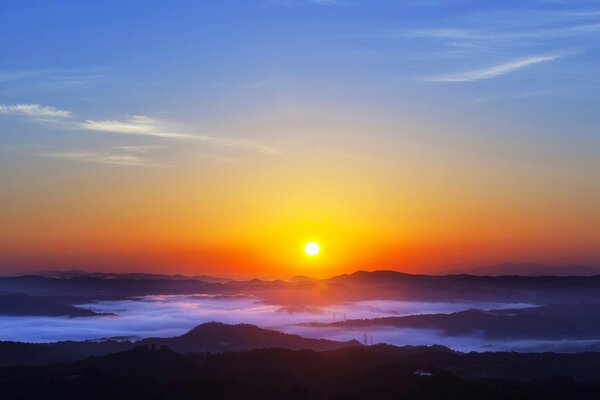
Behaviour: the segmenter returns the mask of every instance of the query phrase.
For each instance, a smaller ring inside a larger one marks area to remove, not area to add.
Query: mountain
[[[41,367],[0,367],[0,397],[13,400],[28,399],[184,399],[207,398],[215,400],[226,399],[294,400],[325,399],[354,400],[363,399],[413,399],[418,400],[449,399],[487,399],[491,400],[510,399],[597,399],[600,394],[600,354],[559,354],[480,353],[464,354],[429,347],[403,348],[388,346],[356,347],[320,352],[304,350],[269,349],[211,354],[183,355],[164,347],[143,346],[126,351],[72,362]]]
[[[515,264],[507,263],[497,265],[487,266],[461,271],[459,273],[488,276],[512,275],[521,276],[589,276],[600,275],[600,267],[572,265],[558,266],[549,266],[541,264],[530,263],[520,264]]]
[[[229,325],[216,322],[210,322],[198,326],[181,336],[166,339],[158,338],[150,338],[142,340],[138,344],[150,344],[158,346],[166,346],[181,353],[194,352],[207,352],[234,351],[273,347],[291,349],[309,349],[321,351],[353,346],[362,346],[359,342],[354,340],[347,342],[339,342],[323,339],[312,339],[260,328],[256,326],[247,324]]]
[[[519,309],[484,310],[474,309],[447,314],[429,314],[342,321],[330,323],[307,323],[301,325],[317,327],[363,327],[386,326],[398,328],[437,329],[449,336],[466,336],[475,334],[484,336],[490,339],[532,339],[541,340],[584,339],[597,340],[600,336],[600,304],[578,303],[580,304],[554,304],[538,307]],[[600,344],[587,343],[596,350],[600,350]]]
[[[23,276],[0,277],[0,292],[9,293],[21,293],[38,296],[71,296],[89,301],[98,300],[109,300],[124,299],[135,296],[155,295],[162,294],[167,295],[174,294],[223,293],[223,283],[211,283],[193,279],[141,279],[82,276],[66,278],[62,278],[32,275],[21,275]]]
[[[31,296],[19,293],[0,295],[0,315],[15,316],[58,316],[81,317],[86,317],[108,315],[114,314],[98,313],[63,303],[53,298],[45,296]]]
[[[341,342],[322,339],[312,339],[265,329],[246,324],[230,325],[213,322],[198,325],[183,335],[170,338],[150,338],[137,341],[126,340],[122,341],[111,340],[91,341],[66,341],[51,343],[38,344],[11,342],[0,342],[0,366],[21,365],[43,365],[55,362],[71,361],[91,356],[99,356],[129,350],[142,345],[157,347],[165,346],[180,353],[236,351],[272,347],[291,349],[309,349],[319,351],[336,349],[362,345],[356,341]]]
[[[288,281],[276,280],[268,281],[256,279],[245,281],[210,282],[194,279],[161,279],[83,276],[63,278],[29,275],[10,277],[0,277],[0,293],[21,293],[33,296],[50,296],[72,305],[102,300],[114,300],[153,295],[182,295],[205,294],[229,296],[243,294],[255,296],[266,303],[281,306],[301,306],[316,307],[344,302],[378,299],[385,300],[441,302],[454,302],[475,301],[525,303],[540,305],[561,302],[600,302],[600,275],[588,277],[574,276],[528,276],[416,275],[384,270],[368,272],[362,271],[336,276],[328,279],[316,280],[299,278]]]
[[[114,279],[162,280],[198,280],[206,282],[219,283],[223,283],[233,280],[229,278],[219,277],[215,277],[204,275],[199,275],[189,276],[178,274],[167,274],[145,273],[122,273],[100,272],[91,272],[79,270],[52,270],[48,271],[44,271],[36,272],[36,275],[41,276],[55,278],[69,278],[90,277]]]
[[[57,348],[51,345],[2,341],[0,341],[0,367],[26,365],[45,365],[60,362],[68,362],[77,360],[84,357],[79,353],[65,349]]]

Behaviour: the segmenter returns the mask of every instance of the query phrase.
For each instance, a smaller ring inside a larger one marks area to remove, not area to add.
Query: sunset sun
[[[315,242],[309,242],[305,245],[304,250],[304,252],[309,256],[315,256],[320,252],[320,248],[318,244]]]

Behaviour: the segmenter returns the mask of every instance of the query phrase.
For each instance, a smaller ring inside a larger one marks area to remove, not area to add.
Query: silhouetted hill
[[[569,276],[494,276],[450,275],[442,276],[406,274],[392,271],[357,272],[322,280],[302,279],[265,281],[258,279],[244,281],[210,282],[194,279],[178,279],[105,277],[83,276],[64,278],[37,276],[0,277],[0,293],[21,293],[38,296],[59,296],[64,299],[70,298],[74,301],[113,300],[149,295],[189,295],[196,294],[229,295],[251,294],[268,303],[283,306],[316,306],[343,302],[376,299],[390,299],[406,301],[435,301],[454,302],[473,301],[527,303],[540,305],[561,302],[600,302],[600,276],[585,277]]]
[[[494,276],[508,275],[521,276],[589,276],[600,275],[600,267],[574,265],[554,266],[549,266],[541,264],[530,263],[522,264],[517,264],[508,263],[481,267],[460,271],[460,273],[475,275]]]
[[[174,279],[144,279],[96,277],[85,276],[69,278],[62,278],[28,275],[13,277],[0,277],[0,292],[14,292],[40,296],[73,296],[90,300],[103,300],[122,299],[137,296],[164,294],[222,293],[222,283],[212,283],[191,279],[178,280]]]
[[[323,339],[311,339],[298,336],[260,328],[256,326],[247,324],[229,325],[215,322],[211,322],[197,326],[182,336],[164,339],[160,338],[152,338],[141,340],[139,344],[154,344],[158,346],[166,346],[181,353],[192,352],[213,352],[237,350],[245,350],[272,347],[291,349],[301,349],[328,350],[351,346],[362,346],[358,341],[339,342]]]
[[[50,344],[42,344],[24,343],[4,341],[0,341],[0,367],[8,366],[29,365],[45,365],[53,363],[74,361],[85,357],[77,352],[67,349],[58,348]]]
[[[331,399],[344,400],[373,399],[488,399],[492,400],[509,399],[597,399],[600,394],[600,354],[593,353],[572,355],[503,353],[463,354],[428,348],[400,348],[389,346],[357,347],[321,352],[306,350],[267,349],[213,354],[182,355],[164,347],[154,348],[146,346],[119,353],[63,364],[56,364],[44,367],[20,367],[0,368],[0,398],[12,399],[198,399],[258,399],[262,400]]]
[[[343,342],[321,339],[312,339],[265,329],[246,324],[232,325],[212,322],[200,325],[181,336],[169,338],[150,338],[139,341],[117,341],[113,340],[91,341],[65,341],[53,343],[35,344],[12,342],[0,342],[0,366],[21,365],[43,365],[54,362],[71,361],[91,356],[99,356],[129,350],[142,345],[146,345],[158,347],[166,346],[175,351],[182,353],[217,352],[236,350],[246,350],[271,347],[277,347],[289,349],[308,349],[320,351],[362,345],[355,341]]]
[[[58,270],[56,271],[44,271],[36,272],[36,275],[47,277],[68,279],[68,278],[91,277],[114,279],[119,279],[158,280],[198,280],[206,282],[223,283],[233,280],[229,278],[206,276],[208,275],[196,275],[190,276],[178,274],[167,274],[145,273],[124,273],[102,272],[91,272],[79,270]]]
[[[105,369],[118,374],[153,375],[162,374],[174,374],[182,372],[186,369],[195,367],[193,363],[188,361],[194,359],[194,357],[185,356],[166,347],[157,348],[150,346],[138,346],[126,351],[109,354],[104,356],[87,358],[73,363],[73,367],[88,368]]]
[[[81,317],[86,317],[106,315],[113,315],[109,314],[98,313],[70,305],[61,303],[56,299],[48,297],[33,296],[17,293],[12,294],[0,295],[0,315],[21,316],[58,316]]]
[[[557,304],[523,309],[483,310],[474,309],[447,314],[429,314],[357,320],[340,321],[332,323],[308,323],[302,325],[311,326],[363,327],[376,326],[391,326],[401,328],[438,329],[451,336],[464,336],[476,333],[481,334],[489,338],[501,339],[516,338],[539,339],[597,339],[600,335],[600,304]]]

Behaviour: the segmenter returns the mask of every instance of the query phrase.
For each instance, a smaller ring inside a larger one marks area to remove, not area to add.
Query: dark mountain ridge
[[[551,304],[546,306],[517,309],[483,310],[473,309],[447,314],[430,314],[350,320],[327,323],[307,323],[301,325],[317,327],[355,327],[388,326],[399,328],[438,329],[450,336],[465,336],[473,334],[482,334],[489,339],[547,339],[551,340],[568,339],[592,339],[597,340],[600,336],[600,303],[578,303],[576,304]]]
[[[169,338],[149,338],[138,341],[118,341],[114,340],[92,341],[67,341],[39,344],[11,342],[0,342],[0,366],[17,365],[42,365],[53,362],[72,361],[90,356],[98,356],[128,350],[143,345],[158,347],[166,346],[175,351],[185,353],[236,351],[272,347],[278,347],[290,349],[309,349],[319,351],[335,349],[362,345],[356,341],[341,342],[323,339],[313,339],[260,328],[256,326],[246,324],[230,325],[214,322],[209,322],[198,326],[180,336]]]
[[[320,352],[309,350],[265,349],[211,354],[181,354],[164,347],[143,346],[126,351],[72,362],[41,367],[0,367],[0,398],[15,399],[192,399],[199,398],[222,399],[347,399],[494,399],[596,399],[600,394],[600,353],[587,353],[574,355],[556,354],[478,353],[463,354],[435,348],[402,348],[389,346],[356,347]]]
[[[105,316],[114,314],[99,313],[86,309],[67,304],[55,298],[44,296],[32,296],[20,293],[13,293],[11,294],[0,294],[0,315],[21,316],[57,316],[80,317]]]
[[[91,302],[95,300],[115,300],[147,295],[238,294],[242,293],[256,296],[271,304],[312,306],[350,301],[377,299],[390,299],[408,301],[438,301],[451,302],[466,301],[517,302],[543,305],[548,303],[569,302],[599,302],[600,276],[583,277],[573,276],[529,276],[415,275],[382,270],[370,272],[359,271],[322,280],[298,279],[291,281],[266,281],[257,279],[246,281],[208,282],[195,279],[137,279],[118,277],[82,277],[62,278],[28,275],[13,277],[0,277],[0,293],[22,293],[34,296],[60,296],[62,300],[70,298],[80,302]]]
[[[291,349],[310,349],[319,351],[351,346],[360,346],[361,344],[354,340],[346,342],[340,342],[324,339],[312,339],[260,328],[254,325],[246,324],[229,325],[217,322],[210,322],[198,326],[181,336],[166,339],[160,338],[150,338],[141,340],[139,344],[150,344],[160,346],[166,346],[181,353],[194,352],[207,352],[236,351],[271,347]]]
[[[469,269],[460,271],[455,273],[475,275],[492,276],[508,275],[525,276],[591,276],[600,275],[600,267],[594,266],[570,265],[549,266],[541,264],[531,263],[520,264],[516,263],[506,263]]]

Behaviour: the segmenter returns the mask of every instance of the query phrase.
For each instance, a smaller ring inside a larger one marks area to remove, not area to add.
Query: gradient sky
[[[97,1],[4,1],[0,15],[0,273],[69,268],[97,270],[278,277],[300,274],[324,276],[361,269],[389,268],[412,272],[440,272],[503,262],[600,265],[600,1],[339,0]],[[323,252],[312,260],[302,254],[302,246],[311,239],[320,243]]]

